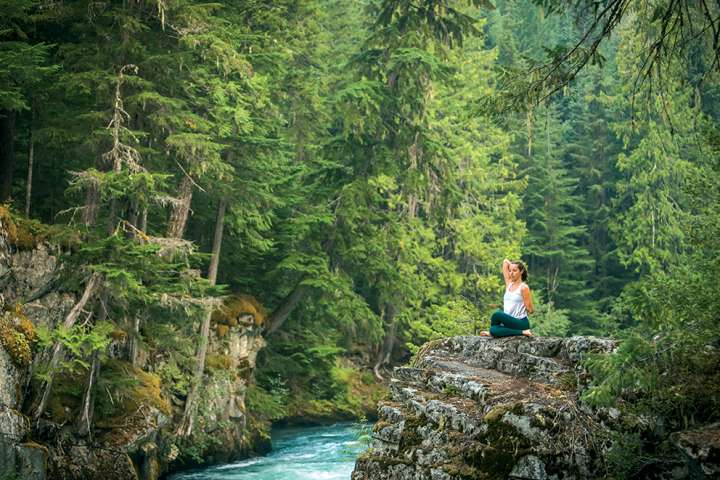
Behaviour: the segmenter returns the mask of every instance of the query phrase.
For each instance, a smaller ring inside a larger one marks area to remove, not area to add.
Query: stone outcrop
[[[45,418],[32,425],[26,413],[29,408],[27,395],[31,369],[45,361],[39,348],[27,362],[18,362],[18,352],[9,351],[0,340],[0,478],[22,478],[26,480],[64,479],[154,480],[170,470],[189,466],[179,463],[183,446],[174,435],[183,410],[184,399],[161,389],[159,372],[166,364],[167,356],[147,348],[137,351],[136,369],[125,360],[130,347],[128,336],[119,335],[107,350],[110,360],[134,372],[144,390],[138,407],[118,418],[94,418],[97,424],[91,437],[77,436],[72,416],[65,419]],[[207,462],[221,462],[245,457],[254,451],[266,451],[269,447],[267,440],[258,436],[248,424],[245,406],[246,390],[254,368],[257,353],[265,345],[259,326],[245,318],[242,323],[230,318],[231,326],[223,326],[222,335],[212,331],[208,352],[208,363],[214,358],[218,364],[205,379],[200,400],[202,414],[197,417],[193,431],[195,435],[212,439],[201,453]],[[45,243],[23,248],[14,248],[9,240],[5,217],[0,214],[0,336],[4,325],[12,327],[10,316],[21,317],[26,329],[41,326],[51,329],[61,323],[77,300],[72,294],[58,292],[55,283],[63,266],[56,248]],[[13,339],[17,336],[15,330],[6,330]]]
[[[690,473],[693,478],[720,478],[720,422],[698,429],[672,433],[670,437],[672,442],[684,455],[689,467]]]
[[[352,480],[426,480],[499,479],[549,480],[603,478],[606,471],[600,460],[608,442],[607,431],[620,413],[614,410],[594,411],[578,402],[578,395],[587,377],[578,362],[587,352],[608,352],[614,349],[613,341],[593,337],[551,338],[532,338],[518,337],[498,339],[484,337],[462,336],[431,342],[423,346],[410,366],[396,368],[391,385],[391,399],[380,405],[371,448],[359,458],[352,476]],[[712,450],[700,450],[692,446],[692,435],[688,433],[676,438],[706,471],[710,471],[708,458],[713,455]],[[674,478],[683,478],[688,472],[681,468]]]

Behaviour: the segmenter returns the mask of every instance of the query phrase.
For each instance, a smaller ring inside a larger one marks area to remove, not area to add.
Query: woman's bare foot
[[[531,331],[531,330],[527,329],[529,330],[523,330],[522,333],[523,335],[528,337],[532,337],[534,336]]]
[[[483,337],[487,337],[491,336],[489,332],[487,331],[482,331],[478,334]]]

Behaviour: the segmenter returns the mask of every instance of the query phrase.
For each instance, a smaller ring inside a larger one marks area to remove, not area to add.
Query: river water
[[[275,429],[272,433],[273,451],[266,456],[244,460],[229,464],[179,474],[169,477],[173,480],[349,480],[357,457],[367,446],[363,433],[369,432],[369,425],[349,424],[338,424],[331,426]]]

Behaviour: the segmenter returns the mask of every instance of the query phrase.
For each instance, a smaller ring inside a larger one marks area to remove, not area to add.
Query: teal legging
[[[531,328],[527,317],[520,319],[511,316],[498,309],[491,317],[491,326],[489,332],[494,337],[501,337],[522,335],[522,331]]]

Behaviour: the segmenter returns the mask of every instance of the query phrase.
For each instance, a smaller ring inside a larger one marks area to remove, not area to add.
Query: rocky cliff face
[[[174,435],[184,402],[161,388],[158,372],[165,364],[166,358],[149,345],[137,352],[138,363],[133,367],[122,359],[129,346],[127,337],[119,336],[109,347],[110,362],[117,368],[132,369],[137,385],[137,397],[132,410],[116,418],[95,418],[95,429],[90,436],[77,436],[71,408],[59,401],[51,405],[52,417],[32,425],[26,414],[31,370],[43,361],[41,350],[30,348],[34,328],[41,325],[51,328],[61,323],[77,300],[73,295],[57,292],[54,283],[62,266],[58,251],[46,244],[16,249],[9,238],[7,220],[0,217],[0,341],[0,478],[49,479],[157,479],[164,472],[178,467],[179,454],[184,447]],[[202,444],[193,446],[205,461],[216,462],[245,457],[252,451],[262,451],[268,449],[268,439],[262,438],[248,424],[245,406],[245,393],[254,368],[257,353],[265,344],[258,327],[246,318],[244,322],[230,321],[212,334],[208,354],[208,363],[218,363],[205,380],[200,401],[201,414],[196,419],[193,438]]]
[[[620,412],[614,409],[594,411],[578,402],[578,394],[587,376],[577,362],[588,352],[609,352],[615,347],[612,341],[590,337],[556,338],[529,338],[519,337],[500,339],[466,336],[451,338],[425,344],[411,366],[396,368],[391,386],[391,399],[379,406],[380,419],[375,426],[372,446],[356,463],[353,480],[400,480],[527,479],[531,480],[605,478],[607,473],[601,458],[610,441],[609,430],[619,427]],[[683,462],[679,456],[668,461],[660,478],[688,478],[694,465]],[[715,471],[708,458],[718,454],[717,445],[701,452],[696,440],[693,447],[684,448],[703,458],[705,471]],[[719,438],[716,428],[704,438]],[[688,434],[678,439],[698,438]]]

